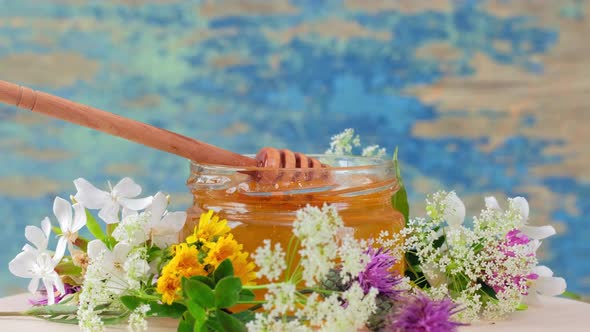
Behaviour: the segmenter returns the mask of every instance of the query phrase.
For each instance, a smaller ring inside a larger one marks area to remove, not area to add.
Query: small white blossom
[[[265,299],[266,303],[262,306],[267,314],[272,317],[280,317],[286,315],[290,311],[294,311],[297,297],[296,296],[296,285],[289,282],[282,283],[273,283],[268,286],[268,291],[265,295]]]
[[[539,226],[528,226],[529,210],[529,205],[527,200],[521,196],[508,199],[509,206],[509,210],[514,211],[519,217],[518,222],[515,228],[519,229],[529,237],[532,239],[541,240],[556,234],[555,230],[551,225]],[[486,206],[488,209],[502,212],[501,208],[495,197],[491,196],[485,198]]]
[[[82,203],[86,208],[93,209],[100,209],[98,216],[108,224],[116,223],[120,221],[119,214],[122,206],[122,217],[123,219],[129,215],[146,208],[152,201],[152,197],[136,198],[142,191],[141,187],[130,178],[125,177],[107,192],[99,189],[83,178],[77,178],[74,182],[78,192],[75,196],[75,200]]]
[[[343,225],[342,220],[338,214],[335,207],[326,204],[320,209],[316,207],[308,206],[297,211],[297,215],[293,225],[293,234],[298,237],[301,242],[301,250],[299,251],[303,268],[303,272],[302,277],[307,286],[313,286],[315,283],[320,282],[334,265],[334,261],[338,252],[338,245],[336,239],[337,232]]]
[[[272,249],[270,240],[266,239],[263,242],[264,246],[258,247],[253,256],[254,260],[259,269],[256,274],[260,277],[266,277],[269,281],[273,281],[279,279],[281,275],[286,268],[285,253],[282,249],[280,243],[275,243],[274,250]]]
[[[148,304],[144,304],[137,307],[130,315],[128,321],[128,330],[131,332],[143,332],[148,330],[148,324],[145,318],[147,313],[150,309],[150,306]]]
[[[367,246],[365,241],[358,241],[350,235],[348,235],[341,238],[341,243],[338,249],[338,256],[341,261],[341,266],[340,275],[344,283],[346,283],[360,274],[366,267],[370,260],[370,256],[366,253]]]
[[[330,148],[326,152],[326,154],[343,155],[351,155],[353,147],[357,147],[360,146],[360,138],[357,134],[355,137],[354,129],[348,128],[341,133],[334,135],[331,139]]]
[[[118,242],[126,244],[130,246],[136,246],[145,242],[149,239],[149,223],[150,217],[149,213],[144,212],[139,214],[133,214],[126,217],[118,224],[112,235]]]
[[[382,148],[378,145],[371,145],[364,148],[361,155],[364,157],[383,158],[386,156],[386,149]]]

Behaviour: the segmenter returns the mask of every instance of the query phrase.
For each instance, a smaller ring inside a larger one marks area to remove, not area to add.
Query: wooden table
[[[523,332],[532,331],[590,331],[589,321],[590,311],[590,304],[559,298],[542,298],[542,307],[533,307],[526,311],[514,313],[509,320],[492,323],[488,322],[461,328],[460,332],[514,331]],[[65,332],[78,330],[77,326],[52,323],[40,319],[29,317],[0,317],[0,331],[37,331],[48,332],[61,331]],[[20,311],[28,308],[28,294],[21,294],[0,299],[0,311]],[[152,319],[149,323],[149,331],[167,332],[176,331],[176,321],[171,319]],[[125,331],[127,326],[110,327],[109,331]]]

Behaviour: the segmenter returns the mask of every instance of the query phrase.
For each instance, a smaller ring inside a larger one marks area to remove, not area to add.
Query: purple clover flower
[[[450,299],[446,298],[440,301],[435,301],[423,294],[407,298],[407,302],[400,305],[399,309],[394,312],[389,318],[389,325],[386,331],[413,332],[448,332],[457,331],[458,326],[467,325],[450,320],[454,314],[460,311],[457,304],[453,303]]]
[[[79,292],[82,288],[79,286],[73,286],[69,284],[65,283],[64,285],[65,293],[61,294],[55,296],[55,302],[56,304],[60,302],[65,296]],[[29,303],[32,305],[37,306],[43,306],[48,304],[47,290],[43,289],[40,291],[41,297],[42,298],[36,299],[29,299]],[[57,290],[54,286],[54,292],[57,292]]]
[[[400,293],[394,287],[401,282],[401,276],[396,272],[391,270],[396,263],[396,259],[391,254],[389,249],[380,248],[376,250],[371,247],[365,252],[370,256],[370,260],[365,269],[358,276],[359,283],[366,295],[371,288],[375,288],[380,292],[378,293],[388,297],[395,297]]]

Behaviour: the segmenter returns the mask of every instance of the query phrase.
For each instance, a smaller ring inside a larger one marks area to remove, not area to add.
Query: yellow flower
[[[243,285],[253,285],[256,278],[256,273],[254,272],[255,266],[254,262],[248,260],[248,252],[242,252],[237,254],[232,261],[235,276],[240,278]]]
[[[203,265],[199,262],[198,257],[199,252],[196,247],[182,243],[173,247],[173,252],[174,256],[167,265],[163,268],[161,277],[158,279],[157,286],[157,292],[162,294],[162,301],[169,304],[180,298],[182,277],[189,277],[197,275],[207,275]]]
[[[181,279],[179,275],[175,273],[167,273],[169,274],[164,274],[158,279],[157,286],[157,292],[162,294],[162,301],[167,304],[172,304],[175,300],[180,298],[178,294],[180,293],[181,289]]]
[[[214,215],[214,211],[210,210],[206,213],[201,214],[198,226],[194,230],[193,235],[191,235],[186,238],[186,242],[190,244],[195,243],[199,241],[205,243],[213,240],[217,237],[223,236],[231,230],[227,223],[227,219],[219,220],[219,215]]]
[[[204,260],[204,264],[207,265],[209,264],[216,268],[222,261],[228,258],[232,259],[236,256],[241,252],[243,246],[233,239],[233,234],[229,234],[225,236],[220,238],[215,242],[211,242],[204,244],[209,250],[207,256]]]

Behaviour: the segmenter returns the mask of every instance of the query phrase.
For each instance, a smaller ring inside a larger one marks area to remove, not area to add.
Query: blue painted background
[[[380,144],[390,150],[398,145],[416,215],[425,194],[442,188],[456,189],[475,213],[483,206],[483,195],[524,195],[530,200],[533,224],[553,224],[561,234],[544,243],[543,261],[568,280],[570,290],[590,295],[590,230],[588,226],[590,183],[589,112],[590,70],[588,42],[590,4],[585,1],[452,1],[278,0],[272,1],[79,0],[0,0],[0,79],[14,81],[244,153],[253,152],[266,145],[311,152],[324,152],[332,135],[350,126],[358,130],[365,144]],[[71,180],[81,176],[99,184],[131,175],[149,191],[164,190],[172,194],[176,207],[183,208],[191,204],[184,182],[189,172],[186,160],[42,116],[0,105],[0,215],[2,219],[0,265],[4,267],[24,243],[24,225],[37,223],[51,212],[53,198],[75,193]],[[20,291],[25,282],[10,276],[6,268],[0,270],[0,295]]]

